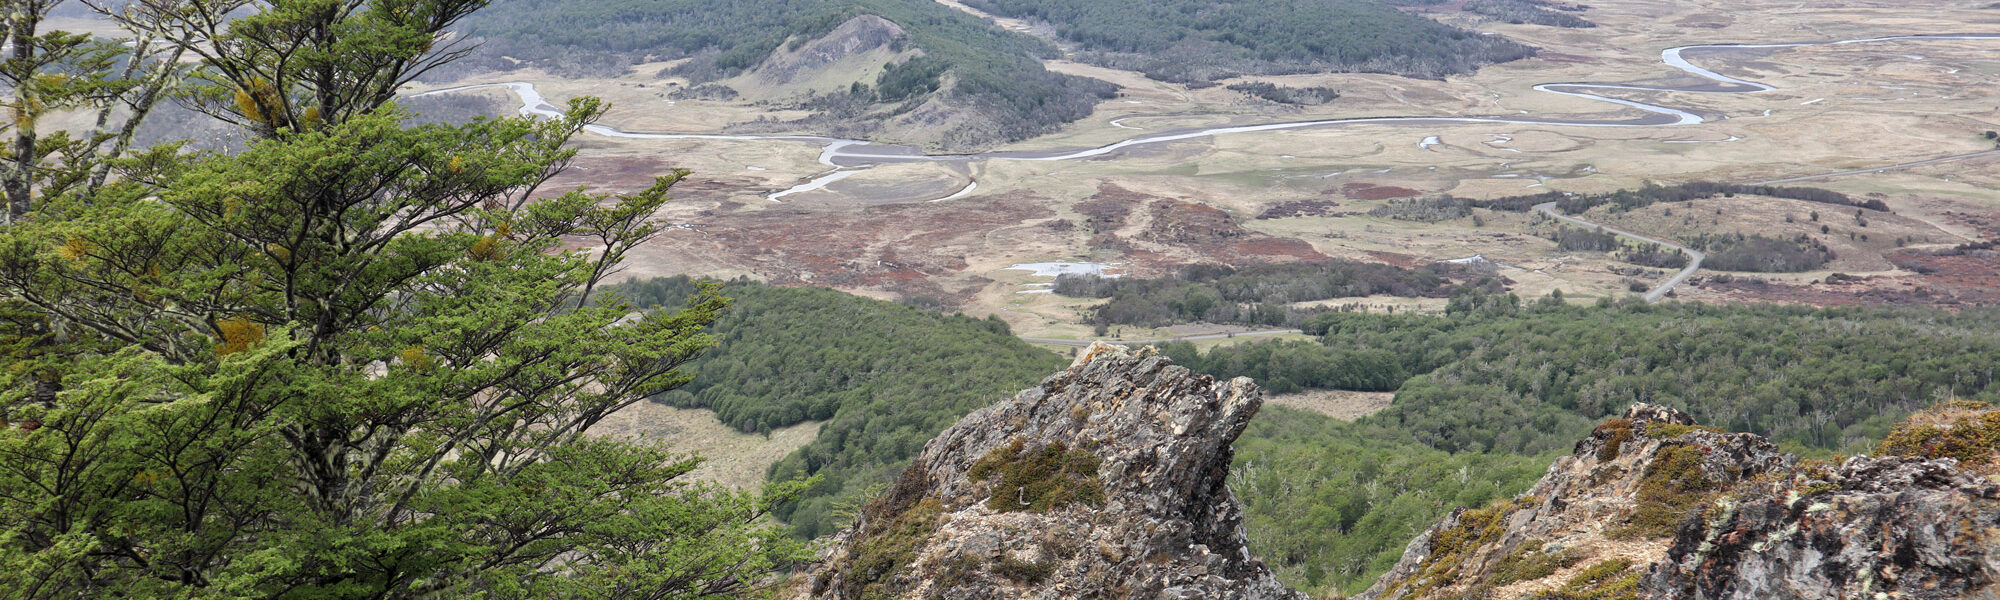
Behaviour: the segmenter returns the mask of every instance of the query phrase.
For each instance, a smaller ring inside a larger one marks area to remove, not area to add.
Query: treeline
[[[1596,252],[1611,252],[1621,249],[1623,245],[1618,236],[1600,228],[1590,229],[1576,227],[1562,226],[1549,235],[1556,242],[1558,250],[1569,252],[1579,251]]]
[[[1261,326],[1297,325],[1316,311],[1291,308],[1292,303],[1375,295],[1442,298],[1470,290],[1502,291],[1506,282],[1491,271],[1472,266],[1438,263],[1415,268],[1337,259],[1321,261],[1255,265],[1240,270],[1218,265],[1190,265],[1171,278],[1106,278],[1093,275],[1064,275],[1057,278],[1053,291],[1066,296],[1111,299],[1091,310],[1086,322],[1101,326],[1126,325],[1161,327],[1180,323],[1199,322]]]
[[[1601,227],[1589,229],[1576,227],[1562,226],[1545,235],[1556,243],[1559,251],[1601,252],[1612,253],[1619,259],[1629,263],[1658,268],[1681,268],[1687,265],[1689,258],[1680,251],[1649,242],[1626,242],[1619,236],[1606,231]]]
[[[687,77],[697,84],[733,76],[756,66],[781,46],[817,39],[856,16],[877,15],[905,29],[905,43],[922,50],[924,56],[895,65],[872,82],[859,82],[844,91],[816,100],[823,107],[850,107],[844,117],[863,117],[873,122],[917,109],[923,99],[939,93],[952,105],[976,110],[994,121],[994,130],[953,132],[969,145],[1032,138],[1089,115],[1098,102],[1115,94],[1116,87],[1101,81],[1044,70],[1039,60],[1060,55],[1055,48],[1035,38],[1001,29],[983,20],[928,0],[751,0],[720,3],[688,0],[498,0],[464,24],[465,32],[483,44],[479,54],[460,69],[507,70],[531,65],[562,76],[612,76],[642,62],[688,59],[665,74]]]
[[[1568,28],[1591,28],[1597,26],[1593,22],[1568,12],[1558,12],[1544,7],[1544,3],[1537,0],[1474,0],[1464,5],[1464,11],[1489,17],[1512,24],[1527,24]]]
[[[724,423],[747,432],[762,432],[810,420],[827,421],[812,443],[773,466],[771,478],[781,481],[809,474],[821,478],[797,500],[774,509],[802,538],[828,534],[846,524],[837,507],[859,501],[869,487],[886,482],[937,433],[971,411],[1032,385],[1066,364],[1062,357],[1012,337],[1003,321],[937,313],[820,288],[778,288],[740,280],[727,283],[722,292],[736,303],[711,329],[718,345],[688,366],[695,380],[655,400],[675,406],[713,408]],[[637,306],[674,307],[696,289],[697,281],[679,277],[631,282],[617,289]]]
[[[1409,375],[1401,361],[1393,354],[1377,350],[1354,350],[1332,351],[1315,342],[1292,340],[1219,346],[1203,352],[1190,342],[1175,342],[1160,346],[1162,352],[1177,363],[1194,371],[1225,379],[1240,376],[1251,377],[1267,392],[1283,394],[1309,389],[1329,389],[1371,391],[1395,391]]]
[[[2000,312],[1885,309],[1819,309],[1765,305],[1647,304],[1634,299],[1581,307],[1547,301],[1494,301],[1508,296],[1468,297],[1446,316],[1327,313],[1313,317],[1304,329],[1321,337],[1329,351],[1382,350],[1399,357],[1406,372],[1423,376],[1407,380],[1390,409],[1364,420],[1449,451],[1541,452],[1566,448],[1597,420],[1634,402],[1653,402],[1682,409],[1702,422],[1814,448],[1855,448],[1878,438],[1902,415],[1948,396],[2000,401],[1993,377],[2000,362]]]
[[[1447,196],[1394,200],[1370,210],[1369,215],[1397,220],[1432,223],[1463,218],[1471,215],[1474,201],[1466,199]]]
[[[967,0],[969,6],[1001,16],[1038,20],[1052,24],[1059,38],[1082,47],[1081,59],[1101,65],[1140,71],[1152,78],[1183,83],[1206,82],[1247,74],[1260,75],[1327,71],[1388,73],[1429,79],[1470,72],[1483,65],[1531,56],[1534,49],[1505,39],[1455,28],[1369,0],[1281,0],[1261,1],[1167,0],[1137,3],[1112,0]]]
[[[1836,253],[1821,242],[1805,234],[1800,234],[1788,240],[1736,233],[1732,234],[1703,234],[1690,241],[1690,246],[1702,249],[1708,255],[1702,266],[1715,270],[1750,272],[1799,272],[1815,270],[1837,258]]]
[[[1665,186],[1649,182],[1638,189],[1596,194],[1581,194],[1553,191],[1529,195],[1512,196],[1482,200],[1470,200],[1473,206],[1506,212],[1529,212],[1535,205],[1556,201],[1558,210],[1568,214],[1578,214],[1600,206],[1610,205],[1612,211],[1628,211],[1658,203],[1690,201],[1718,197],[1732,197],[1738,194],[1756,195],[1859,208],[1886,212],[1890,208],[1880,199],[1857,200],[1840,192],[1818,188],[1743,185],[1709,182],[1694,182]]]
[[[1226,89],[1240,92],[1269,101],[1283,104],[1302,105],[1318,105],[1325,104],[1339,97],[1339,92],[1335,89],[1317,86],[1300,88],[1280,86],[1266,82],[1247,82],[1228,85]]]

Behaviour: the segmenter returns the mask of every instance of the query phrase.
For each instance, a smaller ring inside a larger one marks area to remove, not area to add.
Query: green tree
[[[406,128],[392,100],[396,86],[455,54],[434,44],[444,29],[484,3],[477,0],[151,0],[120,17],[203,60],[191,76],[194,104],[249,127],[259,138],[239,155],[185,155],[170,147],[108,160],[117,173],[97,189],[36,190],[28,211],[0,232],[0,292],[25,322],[47,323],[47,330],[14,327],[6,338],[56,347],[31,359],[64,362],[63,369],[8,370],[1,402],[0,459],[0,596],[268,598],[557,597],[684,598],[736,593],[803,551],[761,518],[803,484],[777,484],[756,495],[686,481],[699,460],[646,445],[591,436],[591,426],[619,409],[688,382],[682,367],[713,343],[703,331],[728,305],[715,288],[702,288],[679,311],[644,313],[594,292],[630,249],[658,231],[650,217],[685,172],[675,171],[636,195],[534,194],[575,154],[563,145],[604,110],[597,100],[575,100],[561,120],[508,119]],[[570,249],[579,237],[597,243],[594,253]]]

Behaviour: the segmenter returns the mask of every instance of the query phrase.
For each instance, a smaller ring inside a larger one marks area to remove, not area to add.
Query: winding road
[[[1562,214],[1555,210],[1557,202],[1548,202],[1532,206],[1534,211],[1562,221],[1590,228],[1597,228],[1610,233],[1678,250],[1689,257],[1689,264],[1682,270],[1658,286],[1647,292],[1643,297],[1649,303],[1657,302],[1699,270],[1705,254],[1692,248],[1589,222]]]

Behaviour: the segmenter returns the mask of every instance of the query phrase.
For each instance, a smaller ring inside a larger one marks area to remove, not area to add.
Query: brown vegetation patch
[[[1379,186],[1374,184],[1362,182],[1351,182],[1340,187],[1339,192],[1349,198],[1357,200],[1380,200],[1415,197],[1421,195],[1421,191],[1403,187],[1393,186]],[[1327,190],[1330,195],[1332,190]]]
[[[722,261],[732,267],[752,272],[772,283],[782,285],[820,285],[845,289],[878,288],[909,296],[927,296],[958,303],[968,298],[972,290],[946,290],[935,282],[967,269],[967,256],[983,246],[989,233],[1053,215],[1042,199],[1024,191],[969,198],[962,202],[871,206],[847,211],[816,210],[808,207],[782,206],[757,211],[724,214],[699,220],[691,231],[674,231],[650,244],[655,250]],[[1031,227],[1027,230],[1058,237],[1058,232]]]
[[[1314,260],[1327,258],[1302,240],[1273,237],[1243,228],[1225,211],[1195,202],[1161,199],[1149,206],[1150,223],[1139,238],[1146,241],[1187,248],[1203,258],[1229,264],[1300,260]]]
[[[1412,268],[1417,266],[1421,263],[1427,262],[1415,256],[1383,251],[1363,251],[1369,256],[1377,261],[1404,268]]]
[[[1101,233],[1114,231],[1124,226],[1134,206],[1142,204],[1153,197],[1131,191],[1109,183],[1104,183],[1099,186],[1097,193],[1085,200],[1074,205],[1074,210],[1086,218],[1084,225],[1093,233]]]

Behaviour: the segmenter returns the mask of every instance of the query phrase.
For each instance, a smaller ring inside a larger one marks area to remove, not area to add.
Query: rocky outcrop
[[[1664,555],[1672,528],[1712,493],[1749,477],[1790,467],[1793,460],[1760,437],[1748,434],[1729,434],[1695,427],[1689,417],[1672,409],[1644,404],[1633,406],[1623,418],[1607,421],[1576,446],[1572,455],[1559,458],[1529,491],[1517,499],[1478,509],[1456,511],[1408,546],[1404,558],[1361,597],[1395,599],[1482,597],[1526,597],[1600,565],[1644,564]],[[1618,577],[1637,578],[1629,565]]]
[[[1738,498],[1725,498],[1704,518],[1684,525],[1664,560],[1655,565],[1642,587],[1654,597],[1742,600],[1773,598],[1819,599],[1878,598],[1919,599],[2000,598],[1993,581],[2000,572],[2000,487],[1992,479],[1960,470],[1956,460],[1893,457],[1849,459],[1830,473],[1800,471],[1788,480],[1771,482]]]
[[[1194,598],[1303,599],[1246,552],[1240,505],[1224,483],[1233,457],[1230,446],[1261,406],[1261,393],[1247,378],[1221,382],[1190,372],[1155,354],[1098,344],[1085,351],[1070,368],[1009,399],[973,413],[932,440],[886,495],[865,506],[855,525],[837,535],[799,596],[855,600],[866,598]]]
[[[1984,412],[1990,431],[1953,437],[1951,430],[1927,429],[1912,455],[1849,459],[1838,465],[1804,464],[1755,435],[1723,433],[1695,426],[1687,416],[1667,408],[1640,404],[1596,429],[1522,497],[1479,509],[1456,511],[1407,546],[1405,557],[1361,598],[1703,599],[1995,598],[1994,581],[2000,567],[2000,486],[1994,483],[1990,445],[2000,439],[2000,414]],[[1921,455],[1924,448],[1944,448],[1959,456],[1987,456],[1981,469],[1968,469],[1957,460]],[[1960,438],[1985,440],[1986,449],[1969,454]]]

